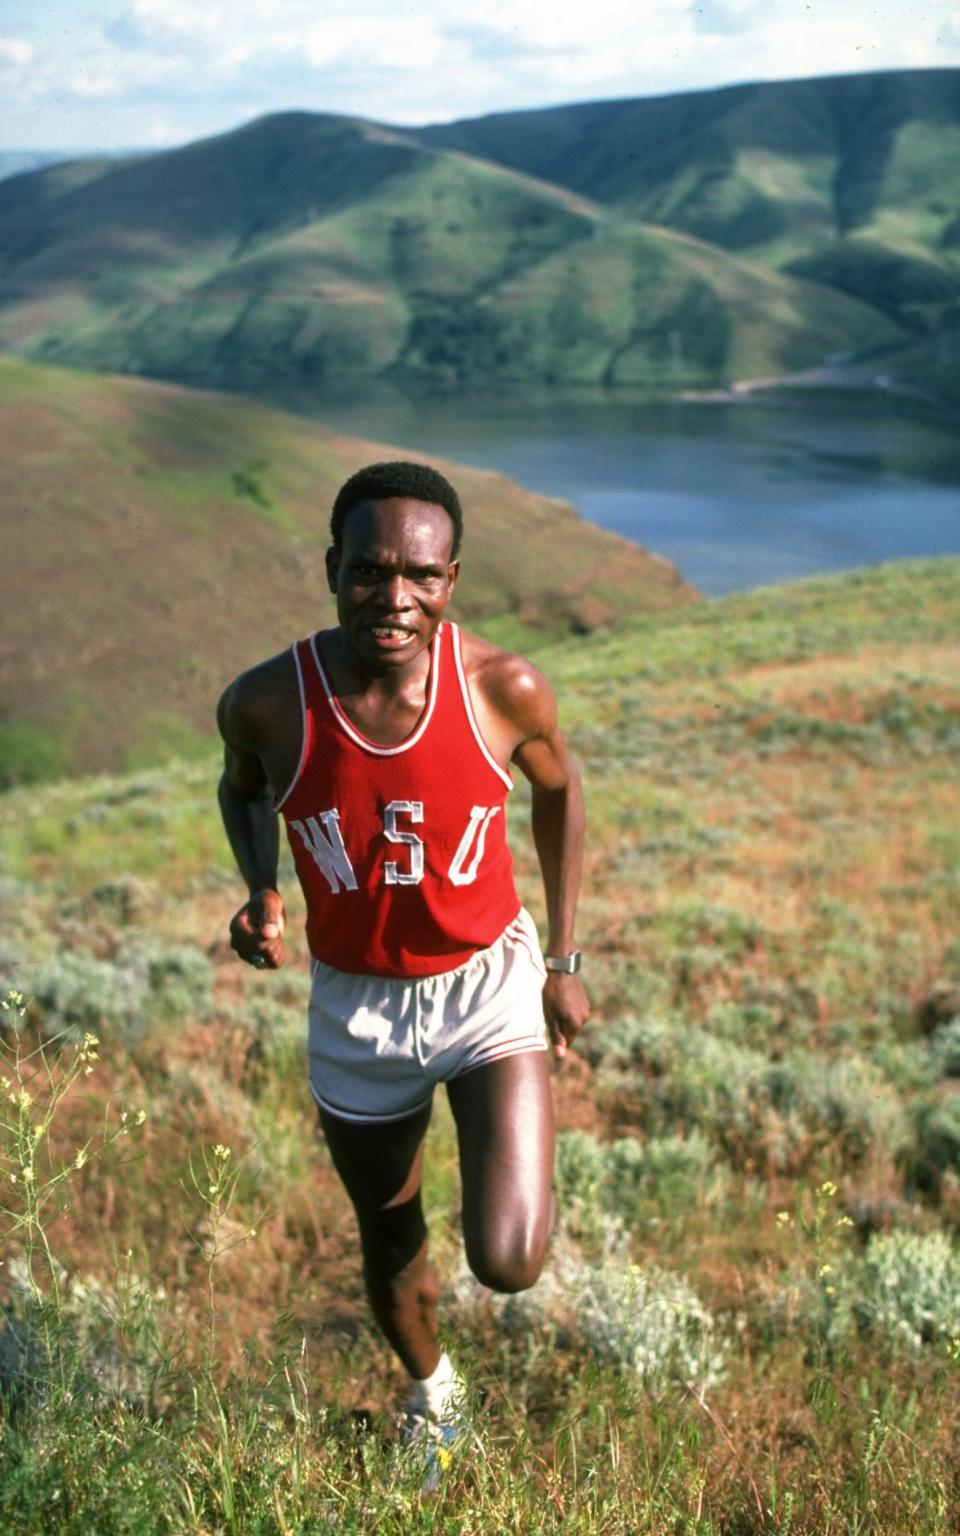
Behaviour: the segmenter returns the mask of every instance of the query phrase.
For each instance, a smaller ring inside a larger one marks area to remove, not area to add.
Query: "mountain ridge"
[[[344,377],[418,379],[441,385],[503,380],[636,387],[672,392],[809,369],[840,353],[919,382],[935,393],[960,393],[955,356],[960,322],[960,70],[842,76],[529,111],[414,129],[327,114],[283,112],[159,154],[61,164],[0,183],[0,346],[33,359],[231,389],[332,388]]]

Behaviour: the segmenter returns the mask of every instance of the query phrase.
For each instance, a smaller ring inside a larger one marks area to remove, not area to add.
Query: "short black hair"
[[[406,498],[442,506],[451,518],[454,531],[451,558],[458,556],[461,541],[463,522],[461,505],[456,491],[443,475],[429,465],[410,461],[387,461],[368,465],[349,478],[338,492],[333,505],[330,526],[334,547],[339,551],[342,545],[343,524],[347,513],[359,503],[396,498]]]

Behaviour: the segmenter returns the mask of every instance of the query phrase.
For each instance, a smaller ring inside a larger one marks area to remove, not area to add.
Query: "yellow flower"
[[[826,1198],[831,1198],[837,1194],[838,1190],[836,1183],[831,1180],[825,1180],[819,1188],[818,1194]]]

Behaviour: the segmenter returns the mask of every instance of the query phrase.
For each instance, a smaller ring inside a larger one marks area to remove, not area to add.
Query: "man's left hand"
[[[578,974],[550,971],[543,989],[543,1005],[545,1018],[553,1045],[555,1058],[560,1061],[566,1056],[568,1049],[590,1016],[590,1002]]]

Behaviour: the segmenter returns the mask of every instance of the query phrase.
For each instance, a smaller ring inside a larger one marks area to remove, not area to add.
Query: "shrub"
[[[686,1387],[701,1393],[711,1389],[722,1379],[726,1350],[718,1337],[716,1320],[683,1277],[654,1268],[642,1269],[614,1247],[595,1262],[588,1260],[575,1242],[561,1237],[555,1242],[548,1267],[534,1289],[506,1297],[489,1297],[502,1333],[525,1342],[535,1333],[552,1347],[574,1351],[636,1380],[651,1396],[664,1395],[671,1388]],[[447,1292],[448,1305],[463,1324],[487,1295],[466,1272]]]
[[[960,1017],[956,1017],[940,1025],[934,1032],[930,1041],[931,1056],[937,1069],[944,1077],[960,1077]]]
[[[19,1258],[8,1264],[8,1299],[0,1314],[0,1397],[15,1404],[31,1394],[46,1394],[54,1381],[96,1404],[117,1397],[140,1409],[153,1401],[161,1357],[156,1304],[164,1299],[163,1289],[152,1288],[124,1264],[114,1288],[94,1279],[60,1274],[57,1303],[39,1300]]]
[[[893,1155],[902,1151],[909,1141],[909,1126],[902,1103],[893,1088],[864,1060],[857,1058],[828,1058],[815,1052],[795,1051],[767,1070],[766,1081],[773,1106],[784,1118],[794,1112],[807,1132],[823,1132],[840,1143],[844,1157],[857,1161],[879,1147]]]
[[[695,1131],[685,1138],[673,1133],[662,1137],[652,1136],[644,1142],[629,1137],[616,1140],[606,1150],[607,1185],[604,1198],[609,1210],[627,1220],[636,1216],[644,1201],[652,1201],[665,1210],[677,1212],[691,1208],[697,1201],[715,1155],[705,1137]]]
[[[555,1175],[555,1186],[563,1229],[576,1234],[596,1236],[616,1222],[633,1223],[650,1207],[676,1214],[689,1209],[701,1198],[703,1181],[713,1161],[713,1153],[706,1139],[696,1131],[686,1138],[676,1134],[650,1138],[624,1137],[607,1144],[582,1131],[569,1131],[558,1136]]]
[[[143,1008],[144,996],[140,979],[114,965],[74,951],[64,951],[59,957],[27,973],[24,989],[32,995],[34,1008],[39,1010],[41,1033],[47,1040],[64,1033],[71,1039],[80,1039],[85,1032],[115,1032],[125,1029],[127,1022]]]
[[[928,1099],[920,1103],[916,1115],[915,1139],[910,1159],[909,1174],[912,1182],[920,1189],[933,1194],[938,1193],[945,1174],[960,1172],[960,1096],[952,1092],[948,1097],[941,1099]]]
[[[576,1231],[594,1224],[600,1209],[605,1202],[602,1191],[608,1176],[604,1146],[588,1132],[573,1130],[559,1134],[557,1139],[554,1175],[554,1187],[562,1222]]]
[[[857,1296],[853,1303],[854,1316],[862,1331],[881,1335],[893,1350],[915,1352],[924,1344],[960,1336],[960,1258],[943,1232],[923,1234],[897,1231],[872,1237],[857,1276]]]
[[[188,946],[141,945],[122,952],[109,963],[71,950],[25,974],[25,989],[32,995],[34,1011],[39,1013],[41,1036],[47,1040],[62,1034],[73,1040],[87,1032],[117,1034],[135,1039],[157,1019],[178,1018],[207,1007],[212,992],[213,970],[211,963],[199,950]]]

